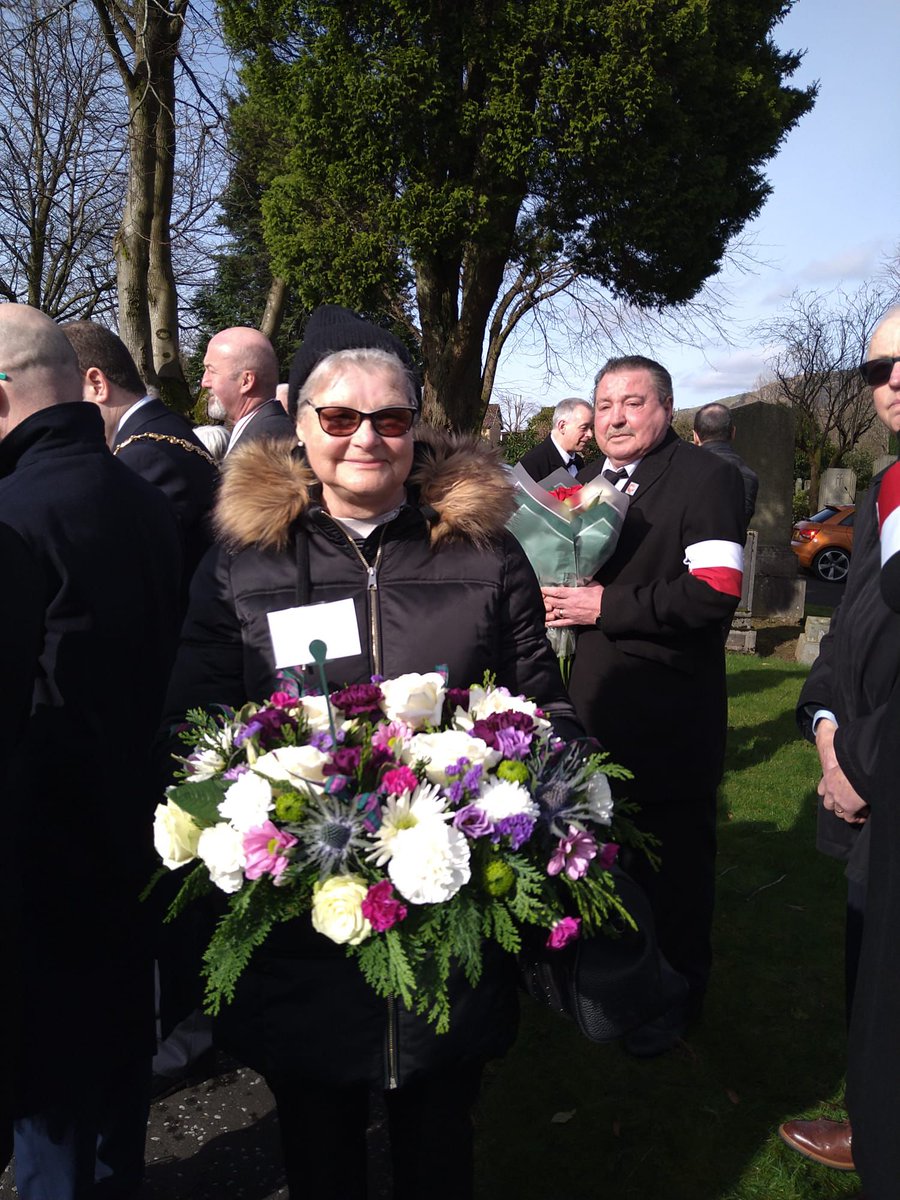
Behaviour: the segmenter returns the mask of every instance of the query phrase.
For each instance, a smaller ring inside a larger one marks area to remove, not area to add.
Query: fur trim
[[[303,460],[296,455],[296,442],[292,440],[260,438],[236,448],[221,464],[222,477],[214,517],[216,532],[220,539],[233,550],[256,544],[263,548],[285,549],[291,524],[309,504],[309,490],[316,480]]]
[[[499,453],[474,436],[454,434],[421,425],[418,431],[416,461],[408,481],[420,489],[420,502],[435,510],[439,517],[430,530],[432,546],[444,540],[462,538],[482,546],[501,533],[515,509],[514,488],[500,459]]]
[[[417,429],[416,452],[408,483],[419,490],[420,505],[435,511],[430,533],[432,545],[459,537],[481,546],[499,535],[514,510],[514,489],[497,452],[473,436],[452,434],[422,425]],[[285,548],[292,523],[309,504],[315,477],[304,461],[297,457],[294,441],[260,438],[234,450],[222,463],[222,478],[214,517],[217,534],[226,545],[235,550],[252,545],[279,550]]]

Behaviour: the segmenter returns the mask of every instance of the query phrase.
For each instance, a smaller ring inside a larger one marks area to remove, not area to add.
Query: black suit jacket
[[[669,429],[662,443],[641,460],[630,479],[634,490],[616,550],[594,578],[605,586],[599,625],[579,631],[569,690],[582,723],[609,751],[613,759],[636,773],[627,790],[643,804],[658,802],[673,794],[685,797],[714,791],[722,774],[726,725],[723,625],[730,620],[739,599],[740,578],[728,577],[729,592],[690,572],[685,562],[689,549],[697,563],[723,542],[733,562],[741,562],[744,536],[742,478],[731,466],[681,440]],[[594,478],[603,468],[602,458],[579,474],[580,483]]]
[[[265,402],[256,409],[236,440],[228,449],[229,455],[236,445],[244,445],[248,442],[262,438],[274,438],[283,439],[287,437],[297,440],[295,425],[278,400],[273,399]]]
[[[215,498],[218,480],[218,468],[186,419],[167,407],[161,400],[154,399],[126,417],[116,436],[113,451],[117,458],[148,482],[153,483],[165,494],[172,505],[181,533],[184,554],[185,598],[191,575],[213,538],[209,518]]]
[[[519,461],[521,465],[535,481],[539,482],[557,470],[568,466],[549,435],[544,440],[523,455]],[[572,455],[579,470],[583,469],[584,463],[582,456],[576,454]]]

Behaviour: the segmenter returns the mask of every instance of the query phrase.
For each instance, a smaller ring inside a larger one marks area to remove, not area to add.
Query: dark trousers
[[[60,1102],[15,1121],[14,1142],[16,1188],[21,1200],[122,1200],[136,1191],[144,1174],[144,1151],[150,1100],[150,1056],[143,1056],[106,1070],[104,1078],[79,1080],[79,1093],[67,1103]]]
[[[440,1072],[384,1094],[389,1131],[394,1200],[471,1200],[473,1193],[473,1133],[471,1115],[479,1090],[483,1066],[480,1062]],[[368,1122],[369,1088],[366,1083],[333,1089],[288,1077],[266,1079],[276,1100],[290,1200],[365,1200],[367,1193],[366,1127]]]
[[[654,848],[660,859],[659,869],[655,871],[642,853],[623,853],[622,864],[646,893],[654,916],[659,947],[671,965],[688,979],[688,1015],[694,1017],[700,1013],[712,965],[712,926],[715,894],[716,822],[716,795],[677,798],[643,804],[633,820],[642,831],[654,835],[660,843]]]

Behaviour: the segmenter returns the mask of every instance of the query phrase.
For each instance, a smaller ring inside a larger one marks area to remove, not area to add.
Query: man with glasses
[[[875,764],[888,697],[900,678],[900,616],[885,605],[879,588],[880,556],[877,503],[884,473],[876,476],[857,508],[851,566],[843,599],[833,614],[830,629],[799,698],[797,716],[802,734],[816,745],[822,770],[816,844],[821,851],[846,863],[848,889],[845,961],[847,1019],[849,1023],[856,984],[865,908],[869,850],[868,806],[872,795]],[[900,308],[891,309],[876,327],[861,372],[872,391],[872,400],[879,419],[891,433],[900,434]],[[780,1127],[780,1135],[789,1146],[814,1161],[841,1171],[854,1169],[851,1123],[826,1119],[789,1121]]]

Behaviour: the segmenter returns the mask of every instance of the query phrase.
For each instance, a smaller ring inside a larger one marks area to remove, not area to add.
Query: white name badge
[[[275,611],[267,613],[276,669],[309,664],[314,660],[309,648],[312,641],[321,640],[327,647],[326,660],[332,660],[356,655],[362,652],[354,603],[349,599]]]

